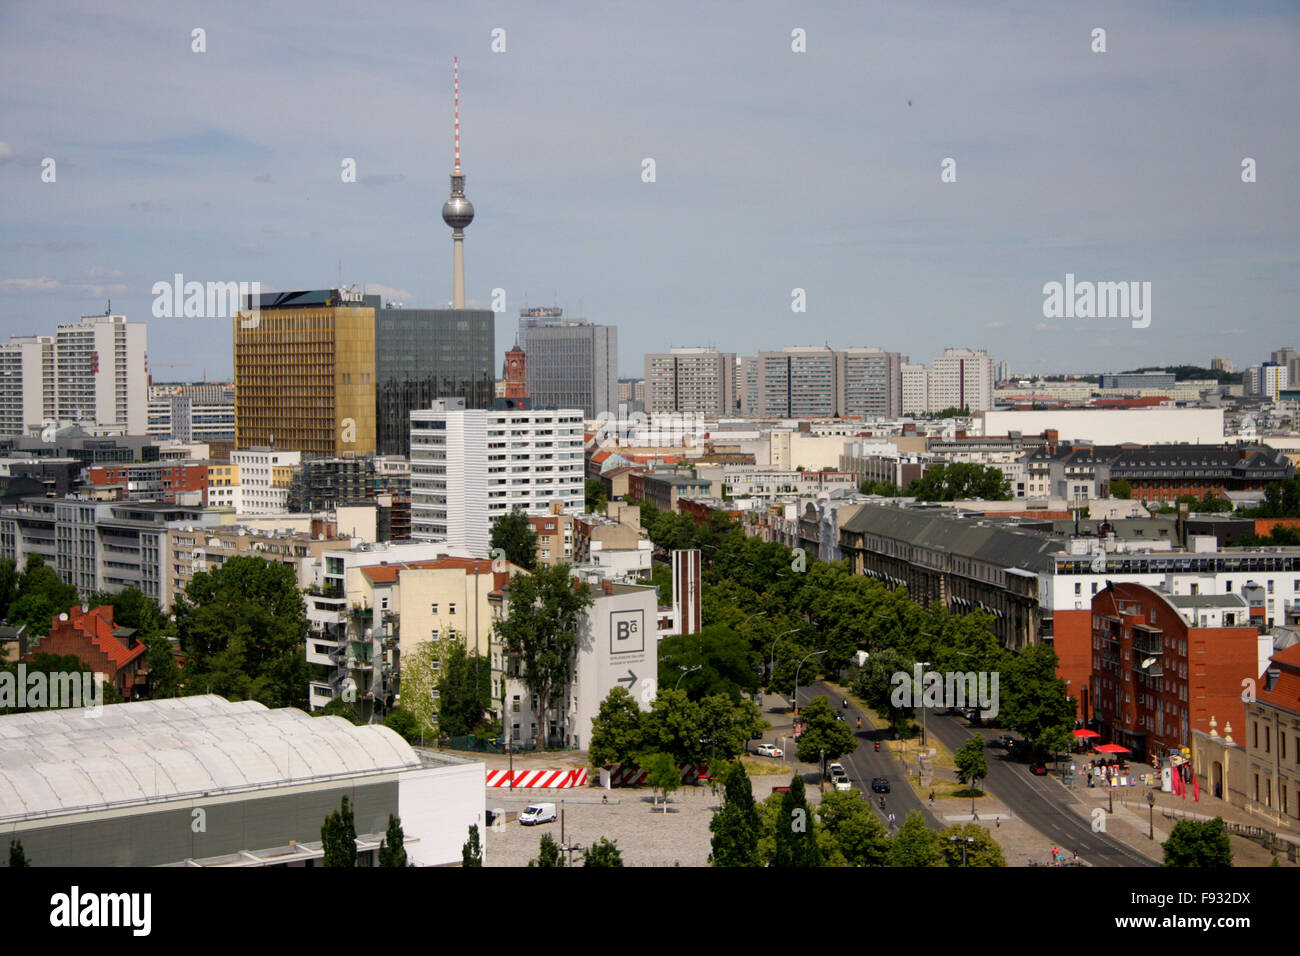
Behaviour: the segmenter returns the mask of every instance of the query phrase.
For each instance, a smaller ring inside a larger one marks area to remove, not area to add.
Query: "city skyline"
[[[1300,22],[1293,6],[1260,2],[1226,15],[1206,5],[1047,11],[1019,4],[917,11],[753,6],[742,19],[720,10],[691,10],[689,22],[605,8],[588,17],[556,18],[516,5],[490,11],[384,9],[344,32],[295,8],[230,12],[183,4],[138,14],[6,9],[0,49],[31,86],[10,101],[0,151],[4,267],[0,274],[0,338],[39,333],[113,303],[113,311],[149,325],[151,365],[189,362],[187,378],[231,376],[229,319],[154,319],[152,285],[180,273],[202,282],[260,281],[266,290],[336,288],[339,278],[412,306],[439,307],[451,299],[451,255],[439,213],[453,159],[451,60],[460,56],[462,147],[477,210],[466,256],[467,306],[495,308],[494,289],[505,291],[495,331],[510,343],[519,306],[558,302],[568,313],[620,328],[619,376],[637,375],[644,355],[699,344],[744,354],[791,345],[876,346],[926,362],[949,346],[986,350],[1018,373],[1117,370],[1155,364],[1257,363],[1294,337],[1293,280],[1297,258],[1297,130],[1290,95],[1300,70],[1291,54]],[[1095,282],[1151,283],[1149,327],[1133,327],[1126,318],[1046,318],[1044,285]],[[321,77],[312,65],[338,60],[352,68]],[[78,77],[51,72],[49,63],[77,61]],[[1241,181],[1245,157],[1258,164],[1256,183]],[[941,183],[944,159],[955,158],[956,182]],[[1094,29],[1106,29],[1107,52],[1092,52]],[[46,157],[56,160],[56,181],[41,182]],[[791,311],[796,288],[804,291],[807,312]],[[205,52],[193,52],[192,30],[203,29]],[[356,182],[341,180],[345,161],[355,160]]]

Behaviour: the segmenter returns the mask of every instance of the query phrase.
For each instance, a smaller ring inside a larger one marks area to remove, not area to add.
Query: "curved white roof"
[[[107,705],[94,717],[89,710],[48,711],[0,717],[0,821],[271,787],[420,768],[420,760],[407,742],[382,725],[356,726],[339,717],[314,717],[292,708],[272,710],[252,701],[232,703],[214,695]]]

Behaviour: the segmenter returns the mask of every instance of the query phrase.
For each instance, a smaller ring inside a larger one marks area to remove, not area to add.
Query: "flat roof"
[[[355,726],[339,717],[315,717],[294,708],[270,709],[255,701],[229,702],[215,694],[103,706],[96,717],[81,708],[0,716],[0,821],[14,821],[128,806],[195,796],[207,796],[417,769],[423,764],[402,737],[382,725]]]

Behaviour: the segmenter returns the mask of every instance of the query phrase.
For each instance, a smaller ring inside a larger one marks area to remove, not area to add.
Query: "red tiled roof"
[[[373,584],[392,583],[397,581],[402,570],[420,570],[424,569],[447,570],[461,570],[468,574],[494,574],[494,585],[509,579],[509,572],[493,572],[492,560],[445,556],[441,556],[437,558],[364,567],[360,570]]]
[[[82,631],[94,646],[108,657],[118,670],[147,652],[147,646],[140,642],[133,648],[128,648],[114,633],[118,628],[113,621],[113,607],[109,605],[100,606],[83,613],[80,605],[75,605],[69,610],[68,622],[71,626]]]
[[[1296,644],[1271,656],[1272,665],[1280,667],[1281,672],[1272,690],[1264,690],[1266,677],[1260,681],[1257,699],[1261,702],[1300,716],[1300,644]]]

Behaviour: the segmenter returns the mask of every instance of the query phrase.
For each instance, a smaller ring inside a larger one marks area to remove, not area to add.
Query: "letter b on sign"
[[[610,653],[615,654],[640,653],[644,651],[644,630],[643,611],[619,611],[611,612],[610,621]]]

